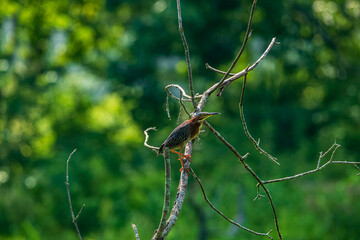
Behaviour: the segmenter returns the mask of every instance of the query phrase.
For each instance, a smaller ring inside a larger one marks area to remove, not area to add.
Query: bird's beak
[[[211,113],[206,113],[204,117],[202,118],[205,119],[214,115],[222,114],[218,112],[213,112]]]
[[[216,112],[212,112],[214,113],[207,113],[207,116],[209,116],[221,114],[222,113]]]

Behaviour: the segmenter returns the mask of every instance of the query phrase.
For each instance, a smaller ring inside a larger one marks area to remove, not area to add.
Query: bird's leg
[[[183,154],[181,155],[192,163],[192,160],[191,155],[187,155]]]
[[[178,159],[179,161],[181,157],[184,158],[188,159],[191,163],[192,162],[191,155],[186,155],[181,153],[181,149],[180,152],[174,151],[176,150],[171,150],[172,152],[178,154],[179,155],[179,159]]]
[[[192,163],[191,158],[191,157],[189,158],[190,155],[185,155],[181,153],[182,149],[181,148],[179,152],[178,152],[174,150],[170,150],[174,153],[178,154],[179,158],[178,160],[180,160],[182,167],[179,171],[181,172],[181,171],[185,169],[185,170],[189,175],[188,169],[184,167],[183,158],[185,158],[191,161]]]

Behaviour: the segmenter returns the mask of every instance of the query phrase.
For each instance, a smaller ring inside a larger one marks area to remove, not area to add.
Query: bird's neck
[[[193,125],[191,129],[193,129],[191,133],[191,139],[194,139],[200,132],[203,122],[204,121],[199,120],[197,121],[192,122],[192,126]]]

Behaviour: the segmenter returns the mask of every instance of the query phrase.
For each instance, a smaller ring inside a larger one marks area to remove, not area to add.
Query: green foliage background
[[[86,206],[78,221],[84,239],[134,239],[131,223],[136,223],[142,239],[149,239],[159,222],[163,200],[163,160],[143,146],[143,130],[154,125],[159,131],[150,133],[150,143],[158,147],[178,122],[179,105],[174,101],[170,101],[171,122],[166,115],[164,86],[173,82],[188,89],[186,67],[182,45],[178,32],[175,0],[137,1],[95,0],[84,1],[26,0],[2,0],[0,12],[0,239],[77,239],[71,219],[64,182],[67,157],[74,148],[78,148],[70,164],[70,185],[75,209]],[[359,161],[360,145],[359,67],[360,41],[360,4],[358,0],[315,1],[303,0],[259,1],[255,11],[252,35],[246,50],[235,70],[241,70],[260,56],[274,35],[280,42],[249,76],[245,100],[245,114],[249,128],[255,138],[261,138],[261,146],[279,159],[281,165],[277,166],[255,151],[242,130],[238,106],[242,80],[238,80],[225,90],[221,99],[213,95],[204,110],[223,112],[210,120],[211,124],[243,154],[251,153],[247,161],[263,180],[286,176],[313,169],[316,165],[320,151],[326,151],[336,139],[342,146],[335,155],[336,160]],[[269,185],[278,213],[281,230],[286,239],[357,239],[360,234],[360,192],[358,172],[353,166],[338,165],[325,168],[322,172],[289,182]],[[190,49],[196,92],[200,93],[220,79],[220,75],[205,69],[205,63],[225,71],[240,47],[246,28],[251,1],[219,0],[184,1],[182,2],[183,22]],[[194,148],[192,166],[202,180],[211,202],[230,217],[253,230],[265,232],[275,228],[268,200],[252,201],[256,194],[255,182],[226,148],[206,128]],[[191,179],[183,211],[168,239],[253,239],[257,238],[229,224],[207,206],[196,183]],[[180,165],[174,154],[172,164],[172,200],[176,191]]]

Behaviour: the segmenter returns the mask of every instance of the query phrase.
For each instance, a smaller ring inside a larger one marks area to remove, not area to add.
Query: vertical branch
[[[165,181],[164,202],[162,214],[162,215],[158,229],[155,232],[155,234],[152,239],[161,239],[161,237],[166,225],[166,220],[168,216],[169,212],[170,204],[171,182],[171,169],[170,160],[169,149],[165,148],[164,158],[165,170]]]
[[[182,208],[182,205],[185,199],[189,176],[189,175],[186,170],[182,171],[181,170],[180,181],[178,187],[178,189],[173,207],[170,215],[166,223],[166,226],[162,235],[162,239],[165,239],[177,221],[179,215]],[[192,149],[192,142],[189,142],[186,146],[185,151],[185,155],[191,155]],[[189,161],[184,158],[183,160],[185,169],[189,169],[190,167],[190,161]]]
[[[72,156],[76,151],[77,149],[75,148],[71,154],[69,156],[67,160],[66,169],[66,179],[65,184],[67,189],[68,199],[70,207],[71,217],[72,215],[72,220],[75,226],[79,239],[82,240],[81,234],[77,224],[77,219],[81,213],[83,209],[85,206],[85,204],[83,204],[83,205],[76,217],[75,217],[72,205],[70,192],[69,181],[69,173],[68,175],[69,169],[69,162]]]
[[[185,37],[184,30],[182,25],[182,21],[181,10],[180,0],[177,0],[178,21],[179,26],[179,30],[180,34],[183,44],[185,52],[186,61],[188,74],[189,84],[191,99],[194,109],[196,109],[197,104],[195,100],[194,90],[193,87],[192,68],[191,69],[190,55],[188,45]]]
[[[218,84],[209,94],[213,93],[224,81],[227,78],[241,56],[246,46],[248,40],[251,34],[251,26],[252,24],[254,11],[256,6],[257,0],[254,0],[252,6],[248,23],[246,32],[244,38],[243,43],[236,57],[232,63],[228,70],[222,78]],[[221,91],[220,90],[219,95],[221,95]]]
[[[135,238],[136,240],[140,240],[140,238],[137,228],[135,224],[132,224],[133,232],[134,230]]]

